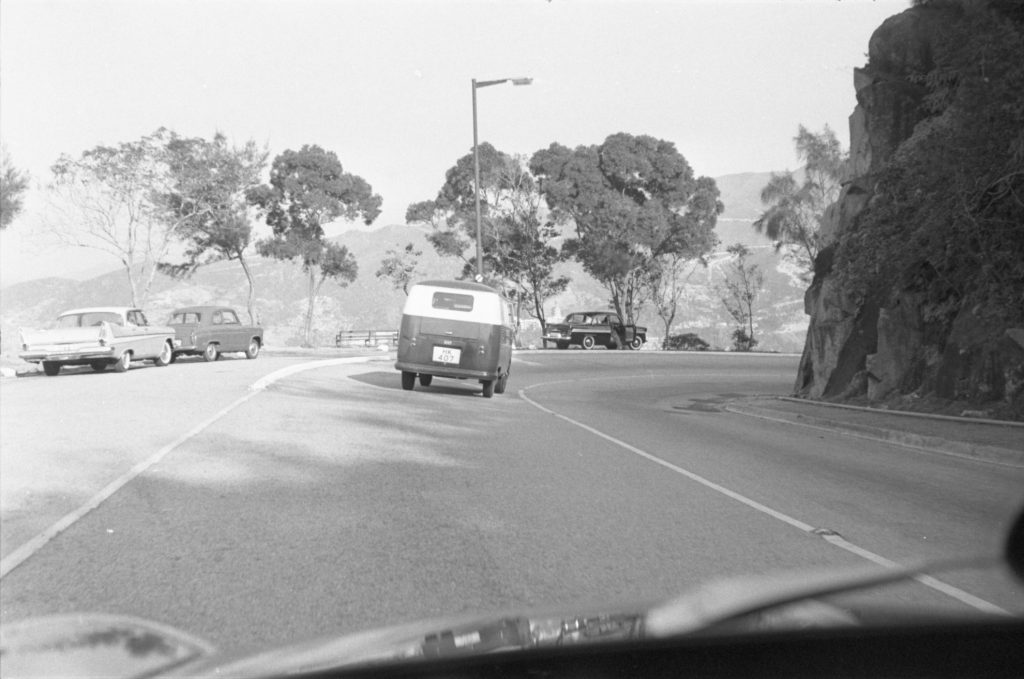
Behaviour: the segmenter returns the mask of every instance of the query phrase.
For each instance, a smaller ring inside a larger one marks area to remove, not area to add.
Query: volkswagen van
[[[505,390],[510,370],[514,330],[510,305],[505,297],[493,288],[479,283],[460,281],[426,281],[413,285],[403,309],[395,368],[401,371],[402,388],[412,390],[418,377],[421,386],[430,386],[434,377],[477,380],[483,385],[483,396],[488,398]]]

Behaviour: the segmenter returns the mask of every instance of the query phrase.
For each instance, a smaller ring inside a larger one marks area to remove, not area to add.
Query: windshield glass
[[[347,0],[163,0],[159,2],[0,0],[0,130],[4,184],[0,257],[0,625],[49,615],[112,614],[166,623],[225,651],[242,653],[431,619],[419,655],[497,651],[510,638],[559,646],[662,631],[667,635],[841,625],[1017,619],[1024,611],[1024,586],[1001,561],[1006,532],[1024,498],[1024,16],[1010,0]],[[885,572],[958,558],[986,560],[848,591],[816,586],[812,604],[778,611],[769,594],[801,604],[799,589],[865,570]]]
[[[119,313],[107,312],[89,312],[85,313],[75,314],[61,316],[58,321],[58,327],[62,328],[99,326],[101,323],[106,322],[118,324],[122,323],[122,318]]]

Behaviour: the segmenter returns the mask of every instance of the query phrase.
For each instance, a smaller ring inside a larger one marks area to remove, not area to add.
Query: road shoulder
[[[1024,469],[1024,424],[891,411],[853,406],[843,406],[776,396],[763,396],[735,399],[726,405],[724,409],[731,413],[808,427],[835,430],[848,435],[930,452],[971,458]]]

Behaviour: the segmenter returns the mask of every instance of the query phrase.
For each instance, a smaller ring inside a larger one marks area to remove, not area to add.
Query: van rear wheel
[[[401,376],[402,382],[402,386],[403,390],[412,390],[414,387],[416,379],[416,374],[412,372],[402,371]]]
[[[503,394],[506,389],[509,373],[507,372],[497,379],[494,390],[498,394]]]
[[[488,380],[482,382],[483,386],[483,397],[487,398],[491,398],[495,392],[496,380]]]
[[[431,385],[433,376],[428,374],[419,374],[419,381],[420,385],[424,387],[428,387]]]

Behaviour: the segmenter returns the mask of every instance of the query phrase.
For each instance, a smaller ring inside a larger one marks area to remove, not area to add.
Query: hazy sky
[[[864,64],[870,34],[884,19],[908,7],[907,0],[602,0],[0,0],[0,139],[14,162],[41,185],[49,179],[49,166],[63,153],[77,155],[93,146],[137,139],[163,125],[183,135],[210,137],[219,130],[237,144],[253,138],[275,154],[310,143],[336,152],[346,170],[364,176],[385,201],[377,225],[403,223],[408,203],[434,197],[449,167],[472,148],[471,78],[534,77],[531,87],[496,86],[478,90],[479,136],[504,151],[527,155],[556,141],[569,146],[599,143],[611,133],[647,134],[673,141],[700,176],[797,168],[792,139],[800,122],[816,130],[828,123],[848,146],[847,118],[855,106],[852,69]],[[43,256],[32,238],[42,201],[34,188],[22,216],[1,236],[0,283],[117,262],[80,251]]]

